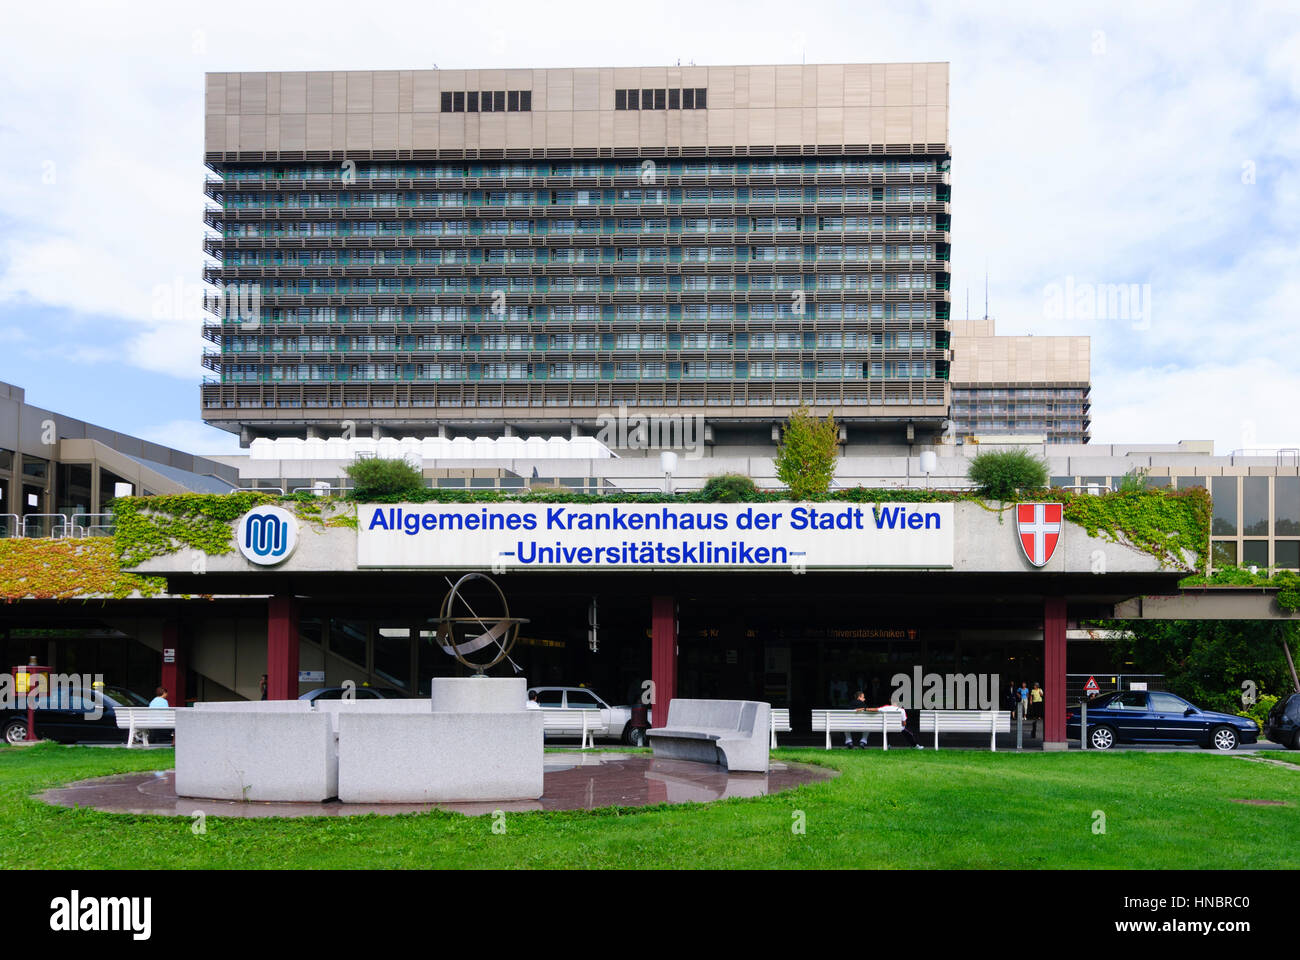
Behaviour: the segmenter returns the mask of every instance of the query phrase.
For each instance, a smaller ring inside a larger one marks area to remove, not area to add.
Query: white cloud
[[[138,433],[141,438],[185,452],[200,455],[235,455],[248,453],[239,448],[237,435],[211,427],[199,420],[187,420],[179,419],[144,428]]]

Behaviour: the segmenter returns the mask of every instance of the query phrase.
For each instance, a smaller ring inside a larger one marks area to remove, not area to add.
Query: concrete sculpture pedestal
[[[526,708],[526,679],[433,678],[430,698],[413,700],[322,701],[313,706],[302,700],[208,704],[177,710],[176,787],[179,796],[229,800],[317,802],[335,797],[344,802],[446,802],[532,800],[540,797],[543,789],[543,714]]]
[[[543,713],[526,708],[526,679],[473,677],[469,678],[433,678],[429,712],[385,716],[350,710],[339,715],[339,800],[346,803],[383,802],[457,802],[503,800],[534,800],[543,792]]]

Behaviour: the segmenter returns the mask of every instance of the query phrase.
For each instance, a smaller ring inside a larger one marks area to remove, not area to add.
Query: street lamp
[[[665,494],[672,494],[672,474],[676,470],[678,457],[676,453],[669,450],[661,451],[660,460],[661,468],[665,476],[664,485],[664,490]]]

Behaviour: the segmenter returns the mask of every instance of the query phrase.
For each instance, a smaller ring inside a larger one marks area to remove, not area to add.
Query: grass
[[[692,805],[582,812],[506,814],[506,833],[493,834],[491,818],[437,812],[416,815],[282,820],[206,819],[207,834],[195,837],[186,818],[123,815],[52,807],[30,798],[41,789],[108,773],[169,768],[173,752],[42,745],[0,749],[0,868],[382,868],[477,867],[729,868],[1297,868],[1300,864],[1300,770],[1196,752],[1055,753],[777,750],[780,759],[822,763],[841,771],[841,777],[775,796]],[[1233,798],[1285,800],[1289,806],[1253,806],[1231,802]],[[792,832],[797,810],[805,816],[806,834]],[[1093,833],[1097,810],[1105,816],[1105,833]]]

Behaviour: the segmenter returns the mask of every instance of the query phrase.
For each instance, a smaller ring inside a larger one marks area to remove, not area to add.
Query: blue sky
[[[216,8],[198,3],[102,3],[10,9],[0,59],[0,378],[24,386],[32,403],[197,452],[235,452],[233,437],[203,425],[197,412],[202,344],[193,297],[202,267],[202,92],[204,71],[603,65],[943,60],[951,62],[954,314],[982,312],[985,270],[999,333],[1086,333],[1093,337],[1094,441],[1149,442],[1212,438],[1219,450],[1299,444],[1300,258],[1300,15],[1294,3],[816,3],[588,3],[452,5],[390,1],[379,24],[358,20],[354,2],[270,6],[235,1]],[[1138,284],[1143,309],[1126,316],[1057,318],[1048,293],[1070,286]]]

